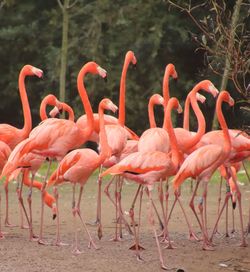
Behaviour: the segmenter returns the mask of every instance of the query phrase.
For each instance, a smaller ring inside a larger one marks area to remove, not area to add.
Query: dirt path
[[[3,228],[8,232],[5,239],[0,241],[0,271],[23,271],[31,272],[40,271],[101,271],[105,272],[118,271],[142,272],[153,271],[161,271],[159,265],[156,246],[151,228],[148,223],[147,214],[147,199],[144,195],[141,241],[146,250],[141,253],[145,262],[139,263],[134,256],[134,252],[127,249],[132,243],[132,237],[125,232],[123,242],[110,242],[114,232],[114,209],[105,196],[103,196],[103,239],[99,242],[96,232],[96,227],[89,226],[90,231],[100,249],[96,251],[87,247],[87,237],[79,224],[80,247],[85,252],[78,256],[72,255],[73,227],[71,208],[71,185],[64,185],[59,189],[60,195],[60,208],[62,241],[71,245],[62,247],[39,245],[35,242],[28,242],[28,231],[19,229],[21,227]],[[236,231],[235,237],[225,238],[215,238],[216,247],[214,252],[206,252],[201,250],[201,244],[197,242],[192,242],[187,239],[187,229],[181,211],[178,206],[174,211],[169,227],[172,240],[177,248],[173,250],[163,250],[165,263],[170,267],[181,268],[188,272],[213,271],[236,271],[245,272],[250,271],[250,248],[241,248],[237,246],[240,241],[238,208],[235,213]],[[95,220],[96,202],[96,183],[93,179],[86,185],[81,208],[86,221]],[[213,184],[209,186],[208,205],[208,223],[210,227],[210,231],[215,220],[218,186]],[[52,219],[51,211],[46,207],[46,217],[44,234],[47,241],[52,244],[55,234],[55,223]],[[16,196],[14,192],[15,187],[13,183],[10,188],[11,210],[10,218],[12,223],[19,224],[19,215]],[[129,211],[131,200],[136,189],[136,184],[125,184],[123,191],[123,205],[124,211]],[[34,208],[34,231],[38,234],[39,226],[39,218],[40,196],[39,192],[34,192],[33,202]],[[243,193],[244,225],[246,225],[250,200],[250,186],[240,186]],[[188,183],[183,190],[183,198],[194,229],[200,235],[198,226],[187,205],[190,198]],[[220,233],[224,233],[225,224],[224,215],[219,228]],[[231,204],[229,209],[230,221],[229,227],[231,231]],[[247,239],[250,244],[250,234]],[[153,196],[157,199],[156,191]],[[173,196],[169,200],[173,202]]]

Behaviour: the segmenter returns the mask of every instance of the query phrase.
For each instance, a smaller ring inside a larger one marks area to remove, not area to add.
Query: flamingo
[[[226,160],[230,152],[231,144],[227,126],[221,110],[222,103],[223,101],[227,102],[230,106],[234,106],[234,102],[228,92],[222,91],[219,95],[216,105],[216,111],[218,118],[220,124],[223,131],[224,137],[224,145],[222,146],[214,144],[204,146],[199,148],[190,154],[185,160],[178,171],[173,180],[174,190],[177,192],[180,186],[186,178],[190,177],[197,178],[197,182],[196,187],[194,193],[196,192],[200,181],[203,181],[205,186],[203,196],[205,211],[206,215],[206,204],[207,184],[215,170]],[[203,200],[199,205],[199,207],[201,214],[203,238],[203,250],[211,250],[213,249],[209,243],[207,234],[206,225],[206,219],[204,223],[203,212]],[[193,201],[194,194],[193,193],[192,201]]]
[[[166,177],[174,174],[179,166],[180,160],[180,155],[178,149],[177,144],[172,125],[171,120],[171,112],[172,108],[177,109],[179,113],[182,110],[178,101],[176,98],[171,98],[168,103],[167,107],[165,109],[165,119],[167,123],[167,128],[171,142],[172,147],[172,151],[170,153],[162,152],[157,150],[155,151],[141,152],[139,151],[131,154],[125,158],[115,165],[109,168],[100,175],[104,176],[108,174],[115,175],[122,175],[127,178],[132,180],[139,184],[146,185],[148,189],[148,195],[151,209],[150,210],[149,220],[154,232],[155,237],[159,254],[160,263],[163,269],[167,269],[164,263],[160,246],[154,223],[152,212],[152,196],[151,192],[153,188],[153,184],[158,181]],[[133,224],[134,229],[135,241],[136,255],[138,260],[142,259],[141,258],[139,252],[138,234],[136,234],[135,225]],[[133,209],[130,213],[130,215],[133,223]]]
[[[105,124],[110,124],[110,125],[114,124],[114,125],[119,123],[121,125],[125,127],[126,131],[127,137],[136,140],[140,139],[139,138],[133,131],[126,127],[125,126],[125,103],[126,81],[126,77],[128,68],[130,63],[132,63],[135,68],[137,61],[133,51],[128,51],[125,56],[125,59],[122,71],[122,73],[120,81],[120,87],[119,108],[119,117],[118,119],[112,116],[105,114],[104,116]],[[99,117],[98,113],[94,113],[94,130],[89,138],[90,141],[99,142],[98,138],[99,132]],[[86,126],[87,120],[87,116],[86,115],[82,115],[76,122],[81,128],[85,128]]]
[[[80,208],[80,203],[82,195],[83,188],[86,183],[93,172],[103,163],[105,159],[111,156],[111,150],[108,144],[106,131],[104,125],[104,110],[110,110],[114,112],[118,109],[109,99],[104,99],[100,102],[98,111],[99,115],[100,139],[101,151],[99,155],[91,149],[86,148],[82,149],[77,149],[67,154],[60,163],[58,167],[55,171],[51,176],[48,182],[48,186],[61,184],[62,182],[67,181],[71,182],[73,185],[73,200],[72,211],[74,219],[75,231],[75,243],[73,251],[74,254],[79,254],[82,252],[79,250],[78,243],[77,228],[75,219],[77,214],[78,215],[88,235],[89,239],[89,247],[93,246],[96,250],[97,248],[93,240],[81,215]],[[80,190],[79,197],[77,205],[75,199],[75,188],[77,183],[81,184],[80,185]],[[60,240],[59,236],[59,231],[57,231],[57,240]]]
[[[46,119],[48,119],[48,117],[46,113],[46,109],[47,105],[57,106],[59,108],[63,108],[63,106],[66,107],[62,102],[58,101],[56,97],[54,95],[50,94],[43,98],[43,99],[40,106],[40,117],[42,121]],[[6,211],[5,222],[5,226],[12,226],[9,222],[9,211],[8,206],[9,208],[8,197],[8,190],[9,176],[8,176],[4,184],[5,191],[6,197]],[[32,154],[31,153],[28,159],[30,160],[34,160],[33,158],[35,155],[36,159],[36,165],[32,165],[32,170],[34,175],[40,167],[43,162],[44,162],[45,158],[41,156]],[[28,176],[27,174],[24,178],[23,183],[28,186],[33,186],[41,190],[42,184],[37,181],[29,181]],[[17,147],[14,148],[12,156],[22,148],[23,144],[23,143]],[[18,194],[19,200],[20,198],[22,202],[21,195],[21,191],[17,187]],[[25,227],[23,226],[22,213],[21,214],[21,228]],[[47,196],[45,196],[45,200],[47,201],[49,200],[48,199],[46,200]],[[28,198],[28,202],[32,200]],[[12,160],[11,158],[10,161]]]
[[[72,121],[53,118],[45,120],[32,130],[27,141],[25,143],[20,151],[16,155],[12,162],[10,162],[8,168],[3,168],[2,177],[9,171],[13,171],[19,167],[31,167],[28,161],[24,162],[20,159],[24,156],[29,153],[37,154],[49,159],[56,158],[60,161],[68,151],[78,147],[84,143],[89,138],[93,131],[94,121],[92,109],[83,82],[84,77],[87,73],[98,74],[105,79],[107,72],[95,62],[88,62],[83,66],[78,75],[77,82],[78,90],[88,118],[87,126],[83,129],[78,125]],[[42,205],[41,206],[41,217],[40,232],[38,242],[40,243],[44,243],[42,238],[43,218],[43,214],[44,204],[43,200],[44,190],[51,163],[51,160],[50,160],[43,188],[41,192]]]

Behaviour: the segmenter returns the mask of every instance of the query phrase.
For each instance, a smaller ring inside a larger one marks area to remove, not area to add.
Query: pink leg
[[[242,247],[246,247],[247,245],[247,244],[244,234],[243,219],[242,210],[241,197],[241,193],[237,184],[237,182],[234,178],[234,175],[232,175],[231,170],[231,169],[229,166],[227,169],[231,175],[232,178],[236,188],[237,192],[237,197],[239,210],[240,218],[241,235],[242,241],[240,245]]]
[[[111,241],[120,241],[120,238],[118,236],[118,191],[117,193],[118,189],[118,181],[116,176],[115,185],[115,234],[114,238],[111,239]]]
[[[94,242],[87,227],[85,222],[82,217],[80,210],[80,205],[83,189],[83,185],[81,185],[80,188],[80,190],[78,202],[76,207],[76,211],[81,221],[82,225],[86,232],[89,238],[89,241],[88,248],[91,248],[92,245],[95,249],[99,249]]]
[[[133,230],[134,234],[135,244],[130,247],[129,249],[132,250],[136,250],[137,261],[138,260],[142,260],[141,256],[140,258],[139,250],[144,250],[145,248],[140,245],[139,242],[139,235],[141,216],[141,207],[143,192],[143,188],[141,184],[140,184],[137,190],[136,195],[134,199],[134,201],[137,197],[139,193],[139,191],[141,192],[140,195],[139,215],[139,219],[137,231],[136,228],[136,224],[134,218],[134,202],[133,200],[132,205],[130,209],[129,213],[131,220],[131,225],[133,226]]]
[[[218,201],[217,216],[218,217],[219,216],[221,201],[221,197],[222,183],[223,179],[221,175],[220,179],[219,192]],[[216,233],[218,233],[218,231],[216,228]]]
[[[226,204],[226,231],[225,236],[228,237],[229,237],[228,224],[228,201]]]
[[[75,239],[74,239],[75,241],[72,252],[74,255],[78,255],[82,253],[83,252],[79,250],[78,234],[76,218],[77,211],[75,197],[75,191],[76,183],[73,183],[73,192],[72,209],[73,218],[75,233]]]
[[[47,180],[49,175],[50,170],[52,161],[50,160],[49,159],[47,172],[44,179],[43,186],[41,189],[41,214],[40,225],[40,229],[38,241],[38,244],[46,245],[47,244],[43,239],[43,233],[44,211],[44,200],[45,188],[47,184]]]
[[[2,226],[1,221],[1,191],[0,193],[0,240],[3,239],[4,239],[4,233],[3,235],[1,224]]]
[[[193,193],[192,197],[190,201],[189,205],[193,212],[198,222],[201,229],[202,231],[202,226],[199,218],[196,212],[194,205],[194,199],[196,195],[198,189],[199,183],[200,185],[200,180],[197,180],[194,192]]]
[[[149,190],[148,192],[150,204],[149,202],[149,220],[150,224],[152,227],[154,234],[158,250],[159,257],[161,266],[162,269],[166,270],[170,269],[166,266],[165,265],[163,259],[162,252],[159,241],[156,230],[155,225],[153,214],[153,210],[152,199],[151,191]]]
[[[230,199],[231,193],[229,192],[227,192],[224,202],[224,203],[220,211],[214,226],[211,236],[209,240],[211,243],[213,238],[213,237],[216,232],[217,227],[222,214],[224,209],[226,206],[228,202],[229,197]]]
[[[24,224],[23,208],[19,200],[20,190],[20,182],[21,181],[17,180],[16,195],[17,193],[18,203],[20,214],[20,228],[23,229],[29,229],[29,226],[25,225]],[[29,225],[29,222],[28,223]]]
[[[13,227],[17,225],[12,225],[9,221],[9,199],[8,188],[9,178],[6,178],[4,185],[6,200],[6,207],[5,222],[5,226],[8,227]]]
[[[234,234],[235,232],[235,222],[234,211],[234,207],[232,207],[232,228],[231,233]]]
[[[59,195],[57,187],[55,186],[53,189],[54,195],[56,202],[56,217],[57,221],[56,226],[57,226],[56,231],[56,240],[54,244],[54,245],[59,246],[64,246],[69,244],[64,243],[61,241],[60,232],[60,228],[59,211],[59,203],[58,198],[59,200]]]

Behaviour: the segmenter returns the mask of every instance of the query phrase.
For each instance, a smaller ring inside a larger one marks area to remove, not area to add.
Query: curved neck
[[[167,105],[170,97],[169,92],[169,80],[170,74],[168,68],[166,68],[163,80],[163,96],[165,105]]]
[[[102,164],[109,155],[110,154],[111,154],[109,145],[108,144],[107,136],[106,134],[104,122],[104,111],[102,107],[100,105],[98,110],[99,116],[99,123],[100,129],[99,136],[101,149],[99,159],[99,163]]]
[[[68,120],[72,121],[73,121],[73,123],[75,118],[73,109],[67,104],[66,103],[62,103],[63,107],[63,111],[67,112],[68,114]]]
[[[154,101],[153,103],[152,99],[150,99],[148,105],[148,114],[149,118],[150,128],[156,128],[156,123],[154,113]]]
[[[216,108],[216,112],[219,123],[221,128],[223,132],[224,140],[224,146],[223,146],[225,154],[228,154],[230,152],[231,148],[231,142],[228,129],[224,116],[222,112],[222,107],[223,97],[221,96],[219,96],[218,100],[217,98]]]
[[[94,118],[92,108],[90,103],[88,97],[84,84],[84,79],[85,75],[89,72],[88,66],[84,66],[80,71],[77,78],[77,83],[78,91],[82,101],[86,115],[87,115],[87,126],[85,130],[84,128],[84,133],[86,136],[91,134],[94,128]]]
[[[29,134],[32,128],[32,121],[30,108],[28,99],[25,86],[25,79],[26,75],[24,70],[22,69],[19,76],[19,89],[22,105],[23,112],[24,118],[24,125],[22,129],[21,130],[24,138],[28,137]]]
[[[167,131],[168,132],[171,146],[172,155],[172,159],[173,163],[176,168],[178,167],[181,160],[181,155],[178,150],[177,140],[175,135],[174,130],[172,125],[171,112],[175,105],[174,106],[175,101],[171,100],[170,100],[167,106],[164,111],[165,115],[164,122],[164,127],[166,127]]]
[[[126,86],[126,76],[129,64],[130,64],[130,59],[126,57],[124,63],[121,77],[120,82],[120,86],[119,103],[119,114],[118,121],[121,126],[124,126],[125,124],[125,104]]]
[[[199,107],[196,96],[197,91],[192,91],[192,93],[190,95],[190,99],[192,107],[197,119],[198,123],[198,128],[197,132],[191,139],[186,147],[186,149],[190,149],[191,148],[199,142],[201,138],[205,133],[206,127],[205,119]]]
[[[191,129],[190,128],[189,122],[190,114],[190,95],[189,93],[185,101],[184,111],[183,124],[183,128],[187,130]]]
[[[46,108],[48,104],[53,105],[51,106],[55,106],[55,101],[53,104],[53,102],[49,96],[48,96],[44,98],[41,103],[40,108],[40,117],[42,121],[46,119],[48,119],[47,113],[46,112]]]

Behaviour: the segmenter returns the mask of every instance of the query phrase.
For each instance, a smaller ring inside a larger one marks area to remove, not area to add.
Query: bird
[[[110,110],[114,112],[118,109],[117,108],[110,99],[105,98],[100,102],[99,107],[99,118],[100,136],[99,134],[101,148],[100,155],[91,149],[86,148],[82,149],[77,149],[67,154],[60,163],[58,167],[51,176],[48,182],[47,186],[58,185],[65,181],[71,182],[73,186],[73,206],[72,211],[75,221],[76,215],[78,215],[88,235],[89,239],[89,247],[94,246],[92,247],[97,248],[93,240],[81,215],[80,208],[80,204],[83,188],[86,183],[93,172],[103,163],[105,159],[111,156],[111,149],[109,145],[108,146],[107,136],[104,124],[104,110]],[[79,254],[81,252],[78,247],[77,228],[76,223],[74,220],[75,230],[75,243],[73,251],[74,254]],[[80,190],[79,199],[76,205],[75,200],[75,188],[77,183],[81,184],[80,185]],[[58,236],[56,240],[61,240]],[[57,230],[57,235],[59,232]]]
[[[105,124],[116,124],[120,123],[126,129],[127,137],[131,139],[137,140],[140,138],[132,130],[125,126],[125,104],[126,82],[126,77],[128,68],[130,63],[135,67],[137,62],[135,55],[133,51],[130,50],[126,53],[120,81],[119,102],[119,118],[117,118],[113,116],[105,114],[104,116]],[[98,143],[99,125],[99,117],[98,113],[94,113],[94,130],[91,135],[89,139],[91,141],[93,141]],[[79,126],[83,128],[86,127],[87,117],[86,115],[82,115],[76,122]]]
[[[152,195],[151,193],[154,183],[169,176],[173,175],[178,167],[179,167],[180,157],[171,121],[171,112],[172,108],[176,108],[179,113],[182,111],[180,104],[176,98],[171,98],[168,103],[167,107],[165,109],[165,119],[167,123],[167,128],[171,142],[172,148],[171,152],[168,153],[159,151],[158,150],[154,151],[141,152],[139,151],[131,154],[113,166],[104,171],[100,176],[104,176],[109,174],[114,175],[121,175],[140,184],[147,186],[148,190],[148,194],[150,205],[150,211],[149,220],[154,232],[155,237],[159,254],[160,261],[162,269],[167,269],[164,263],[160,246],[154,223],[152,212]],[[139,251],[138,233],[136,233],[135,226],[133,223],[135,239],[136,256],[139,261],[141,259]],[[130,215],[133,222],[133,211],[131,211]]]
[[[85,109],[87,116],[87,126],[83,129],[73,121],[53,118],[50,118],[42,122],[32,130],[27,140],[20,151],[16,155],[12,162],[10,162],[8,168],[3,168],[2,177],[9,171],[13,171],[19,167],[31,167],[28,161],[25,162],[19,159],[29,153],[37,154],[49,159],[49,166],[45,178],[47,181],[51,163],[51,159],[55,158],[60,161],[68,151],[72,150],[80,146],[88,140],[93,131],[94,125],[93,111],[88,98],[86,90],[83,83],[83,79],[87,73],[96,74],[100,75],[102,78],[106,78],[107,72],[96,63],[94,62],[88,62],[83,66],[78,74],[77,83],[78,91]],[[42,238],[43,218],[43,212],[44,208],[43,195],[46,184],[44,181],[44,186],[41,192],[41,216],[40,231],[38,243],[44,243]]]
[[[201,214],[201,225],[203,236],[203,250],[212,250],[211,244],[209,243],[207,234],[206,225],[206,221],[203,216],[203,201],[206,215],[206,206],[207,184],[215,170],[226,160],[230,152],[231,147],[231,143],[228,131],[227,125],[224,118],[221,107],[222,107],[222,102],[227,102],[230,106],[234,106],[234,101],[227,91],[222,91],[219,95],[216,104],[216,111],[219,122],[223,131],[224,139],[224,145],[222,146],[214,144],[204,146],[197,149],[188,156],[183,162],[173,180],[173,186],[175,191],[177,191],[182,183],[189,177],[196,178],[196,186],[191,202],[197,190],[199,184],[202,180],[204,183],[204,190],[202,199],[199,205],[199,207]]]

